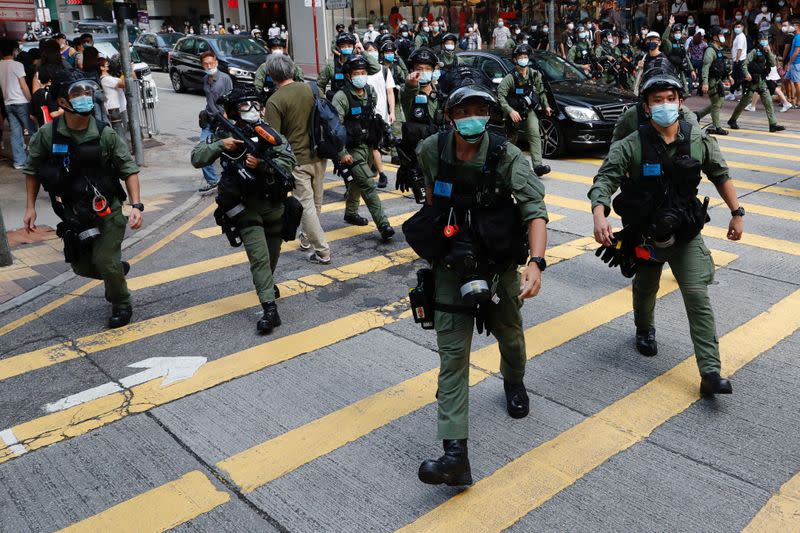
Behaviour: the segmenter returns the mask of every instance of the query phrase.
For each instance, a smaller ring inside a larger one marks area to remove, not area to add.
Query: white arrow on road
[[[46,404],[43,409],[49,413],[61,411],[123,390],[149,381],[164,377],[160,387],[165,387],[182,380],[192,377],[207,360],[205,357],[157,357],[143,360],[127,366],[131,368],[143,368],[147,370],[119,379],[119,385],[115,382],[110,382],[61,399],[55,402]]]

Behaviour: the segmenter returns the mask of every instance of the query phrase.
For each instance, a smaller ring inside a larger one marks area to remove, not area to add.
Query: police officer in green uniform
[[[732,215],[727,236],[732,240],[739,240],[742,236],[744,211],[740,206],[724,160],[714,139],[700,129],[680,119],[680,107],[683,97],[683,86],[674,75],[651,76],[642,86],[644,107],[651,120],[624,139],[613,144],[588,194],[592,204],[595,238],[604,248],[597,250],[610,265],[619,265],[624,275],[633,278],[633,302],[637,350],[644,356],[655,356],[657,352],[654,312],[661,273],[665,262],[669,264],[681,290],[688,317],[690,332],[701,377],[701,394],[728,394],[733,391],[730,382],[720,376],[720,356],[714,317],[707,290],[714,277],[714,264],[699,232],[707,220],[708,199],[702,203],[696,197],[702,171],[715,185],[720,195],[731,210]],[[623,230],[614,233],[607,219],[612,206],[611,198],[620,186],[622,191],[613,201],[614,210],[622,217]]]
[[[424,47],[429,47],[432,45],[430,35],[430,27],[427,20],[423,20],[423,21],[419,23],[418,28],[416,34],[414,38],[414,46],[418,49]]]
[[[275,85],[273,81],[266,71],[266,63],[262,63],[255,72],[254,79],[254,83],[255,87],[259,93],[264,93],[266,97],[265,100],[275,91]],[[268,39],[267,43],[270,54],[286,54],[286,41],[279,37],[273,37]],[[304,75],[302,70],[296,63],[293,79],[300,82],[304,81]]]
[[[334,55],[336,57],[340,56],[340,52],[337,44],[337,40],[338,36],[345,32],[345,25],[341,23],[337,23],[335,27],[336,33],[331,42],[331,51]]]
[[[418,48],[409,55],[409,73],[400,92],[400,100],[406,122],[402,126],[401,143],[398,152],[400,156],[400,165],[396,175],[396,188],[403,192],[412,191],[418,204],[425,201],[424,179],[416,155],[416,148],[421,141],[437,132],[444,123],[443,115],[442,96],[437,90],[437,84],[432,77],[440,60],[430,48]]]
[[[529,45],[523,44],[516,47],[511,55],[516,66],[514,70],[503,78],[498,87],[497,94],[500,107],[507,121],[511,142],[516,144],[516,138],[521,133],[529,145],[533,168],[537,175],[541,176],[550,172],[550,167],[542,164],[542,144],[538,118],[536,114],[536,109],[541,108],[546,115],[551,116],[553,112],[549,105],[541,74],[538,70],[529,65],[533,51]]]
[[[728,131],[721,127],[719,112],[722,106],[725,91],[723,81],[728,80],[730,75],[723,49],[726,31],[717,26],[712,26],[708,33],[712,40],[704,54],[702,70],[702,77],[703,83],[702,92],[709,95],[710,104],[697,112],[698,120],[710,113],[712,120],[712,126],[705,131],[712,134],[727,135]]]
[[[621,82],[621,88],[628,90],[633,90],[633,73],[635,69],[634,61],[636,56],[636,53],[630,43],[630,38],[629,33],[625,30],[618,31],[618,43],[615,49],[615,54],[621,63],[620,67],[624,73]]]
[[[393,89],[395,94],[395,120],[392,125],[393,134],[400,136],[402,129],[402,125],[405,121],[405,117],[400,99],[400,89],[401,85],[408,75],[408,70],[403,60],[397,53],[397,48],[390,35],[383,35],[380,41],[379,47],[381,64],[392,73],[392,77],[395,82],[395,88]]]
[[[126,219],[122,212],[122,204],[127,198],[119,180],[124,181],[132,207],[127,221],[132,230],[141,227],[144,207],[140,201],[138,167],[132,159],[126,143],[118,137],[110,125],[97,122],[93,115],[95,93],[102,89],[79,71],[65,71],[59,73],[53,80],[51,92],[64,114],[41,127],[30,141],[28,158],[23,169],[26,179],[27,203],[22,225],[29,231],[34,231],[36,218],[35,203],[41,185],[49,195],[54,211],[62,221],[57,225],[57,235],[63,239],[65,258],[77,275],[103,280],[106,300],[113,305],[108,327],[115,328],[129,324],[132,314],[131,297],[125,279],[130,264],[121,260],[121,245],[124,238]]]
[[[433,283],[434,321],[441,364],[438,380],[438,438],[443,440],[444,454],[440,459],[423,461],[419,469],[419,479],[428,484],[469,485],[472,479],[467,450],[470,354],[473,331],[477,321],[479,334],[485,328],[498,339],[508,414],[515,418],[526,417],[529,411],[529,401],[523,381],[527,358],[520,311],[522,301],[537,294],[541,285],[541,273],[546,267],[544,256],[547,238],[547,214],[544,202],[544,188],[521,152],[502,136],[485,130],[490,116],[497,103],[491,90],[475,85],[467,85],[452,91],[444,110],[455,129],[445,130],[424,140],[417,149],[427,188],[427,203],[415,217],[423,217],[404,224],[404,232],[410,245],[432,263],[432,268],[417,273]],[[516,266],[527,263],[521,278]],[[434,223],[426,222],[429,213]]]
[[[442,45],[439,54],[442,66],[459,65],[459,61],[456,50],[458,39],[456,35],[452,33],[447,33],[442,38]]]
[[[589,33],[585,26],[581,25],[576,29],[577,40],[574,46],[570,48],[567,54],[567,60],[581,67],[587,75],[591,74],[593,61],[592,52],[589,42]]]
[[[334,96],[332,102],[347,132],[347,141],[346,146],[339,155],[340,175],[352,177],[344,179],[349,182],[347,188],[344,221],[354,225],[363,226],[368,224],[368,220],[357,213],[362,196],[377,227],[383,241],[388,241],[395,233],[383,211],[373,177],[376,173],[372,151],[380,145],[382,129],[377,126],[378,121],[383,122],[381,117],[375,114],[377,96],[372,86],[367,83],[369,65],[367,58],[360,56],[352,56],[345,62],[344,69],[346,83]]]
[[[378,61],[364,54],[364,49],[362,45],[358,43],[354,35],[349,33],[340,33],[336,39],[336,44],[340,54],[335,58],[327,63],[319,73],[317,80],[317,84],[321,94],[325,94],[327,99],[332,101],[335,94],[346,86],[346,78],[343,67],[348,58],[354,55],[360,55],[366,59],[368,64],[367,72],[369,76],[381,72],[381,67]],[[326,88],[330,82],[331,89],[326,92]]]
[[[616,83],[616,78],[611,66],[617,63],[618,59],[613,34],[611,30],[603,30],[601,43],[596,46],[594,51],[596,59],[603,67],[603,73],[600,80],[603,83],[611,84]]]
[[[734,130],[739,129],[737,120],[746,106],[752,101],[753,93],[757,92],[761,97],[768,119],[770,132],[776,132],[785,130],[784,126],[777,124],[771,95],[766,82],[766,75],[770,73],[771,68],[776,66],[776,59],[769,46],[769,32],[760,32],[757,45],[747,55],[743,63],[743,75],[746,82],[742,97],[728,121],[728,125]]]
[[[261,96],[252,88],[238,86],[222,98],[227,118],[239,128],[264,129],[272,140],[269,148],[255,155],[242,149],[242,141],[232,136],[223,125],[218,127],[212,136],[196,145],[191,154],[192,166],[200,168],[221,159],[223,170],[216,200],[218,207],[213,215],[233,246],[244,245],[257,295],[263,309],[263,316],[257,323],[257,331],[268,334],[281,323],[275,300],[280,296],[273,277],[279,257],[284,226],[284,207],[288,193],[293,187],[291,173],[297,163],[294,153],[284,137],[261,120]],[[267,157],[283,172],[283,176],[268,165]],[[292,222],[299,224],[299,219]]]
[[[689,88],[687,76],[694,80],[696,79],[696,73],[688,55],[685,38],[683,34],[683,25],[674,23],[667,26],[662,36],[662,50],[674,67],[679,76],[680,81],[684,84],[684,92],[689,93]],[[675,20],[671,17],[670,22]]]

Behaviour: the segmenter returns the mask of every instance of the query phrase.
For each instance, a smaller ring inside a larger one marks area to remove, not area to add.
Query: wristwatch
[[[141,203],[133,203],[132,202],[131,207],[138,209],[141,212],[145,211],[144,210],[144,205]]]
[[[543,272],[547,268],[547,264],[545,258],[541,257],[531,257],[528,262],[528,266],[532,263],[534,263],[538,266],[540,271]]]
[[[734,217],[738,216],[742,218],[745,214],[745,210],[741,205],[738,209],[731,211],[731,216]]]

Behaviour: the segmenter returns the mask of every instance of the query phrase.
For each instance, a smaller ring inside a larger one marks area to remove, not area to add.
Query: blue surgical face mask
[[[419,82],[421,85],[425,85],[429,84],[432,80],[433,72],[431,71],[422,71],[420,75]]]
[[[694,19],[689,18],[687,22],[689,26],[690,25],[694,25]]]
[[[527,58],[519,58],[521,59],[517,59],[517,65],[524,68],[525,67],[527,67],[529,63],[529,59]]]
[[[340,51],[342,54],[343,55],[348,56],[352,54],[353,52],[353,48],[341,48]]]
[[[376,50],[369,50],[365,52],[367,55],[376,59],[377,60],[379,56],[379,52]]]
[[[626,45],[630,43],[630,39],[628,38],[626,38],[622,40],[622,43]]]
[[[666,104],[657,105],[651,107],[651,116],[654,122],[663,127],[668,127],[677,121],[679,117],[679,104],[675,103],[664,103]]]
[[[545,33],[549,33],[549,29],[550,28],[546,27],[541,30]]]
[[[762,47],[767,47],[769,45],[769,41],[767,40],[760,40],[759,43]]]
[[[393,53],[385,53],[384,56],[384,60],[388,62],[394,62],[395,58],[395,54]]]
[[[401,33],[402,37],[407,38],[409,35],[409,33],[407,32],[403,32]]]
[[[87,114],[91,112],[94,108],[94,100],[93,96],[87,95],[76,97],[69,100],[73,111],[80,114]]]
[[[368,79],[368,75],[361,75],[357,76],[353,76],[351,79],[351,82],[355,88],[361,89],[365,87],[367,83]]]
[[[206,70],[205,71],[207,75],[211,76],[215,75],[218,71],[218,67],[214,67]]]
[[[578,34],[578,36],[580,39],[584,39],[588,38],[588,33],[584,32],[582,32]]]
[[[734,33],[737,34],[737,35],[742,33],[742,28],[740,27],[735,27],[734,29]]]
[[[461,137],[468,142],[473,143],[478,141],[485,131],[488,122],[490,118],[489,116],[474,116],[454,120],[455,127]]]
[[[441,74],[441,70],[437,70],[434,70],[432,74],[432,80],[434,81],[438,81],[440,78]]]
[[[724,35],[719,35],[719,41],[722,45],[723,44],[726,42],[726,39]]]

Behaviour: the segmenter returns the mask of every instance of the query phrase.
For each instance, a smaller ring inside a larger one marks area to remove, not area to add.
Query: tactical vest
[[[769,69],[767,65],[767,56],[760,50],[756,50],[755,56],[754,60],[748,63],[748,71],[752,78],[753,83],[758,83],[768,73]]]
[[[376,134],[374,124],[375,104],[375,98],[369,85],[364,88],[367,96],[367,101],[365,105],[351,93],[350,87],[346,86],[343,91],[347,98],[348,104],[348,110],[343,122],[347,135],[346,148],[354,148],[362,144],[365,144],[373,148],[378,146],[380,139]]]
[[[632,62],[635,54],[631,46],[629,45],[619,45],[618,47],[620,51],[620,55],[627,60]]]
[[[727,78],[729,74],[723,51],[712,47],[716,57],[709,67],[709,77],[716,79],[723,79]]]
[[[575,59],[574,63],[581,65],[585,65],[591,63],[591,52],[588,46],[585,43],[581,42],[575,45],[576,49]]]
[[[667,56],[671,64],[675,67],[678,72],[683,72],[686,68],[686,64],[687,54],[685,48],[679,44],[673,44]]]
[[[331,81],[331,90],[334,94],[340,90],[343,90],[346,86],[346,80],[341,63],[337,60],[334,60],[333,65],[334,69],[334,73],[333,77]]]
[[[601,52],[603,56],[609,56],[613,57],[615,56],[613,47],[611,47],[604,42],[604,43],[600,44],[600,46]]]
[[[441,112],[437,111],[433,117],[429,111],[429,100],[437,101],[439,97],[435,90],[428,95],[420,91],[415,97],[411,110],[402,126],[402,136],[403,144],[406,148],[406,152],[410,151],[413,152],[419,142],[438,131],[441,121]]]
[[[533,67],[528,66],[528,75],[524,80],[518,69],[515,68],[512,72],[512,76],[514,81],[513,92],[507,96],[507,101],[512,108],[519,113],[527,116],[528,110],[535,110],[539,104],[539,99],[534,87],[533,78],[535,74],[530,69]],[[525,101],[525,97],[529,97],[532,103],[529,106]]]

